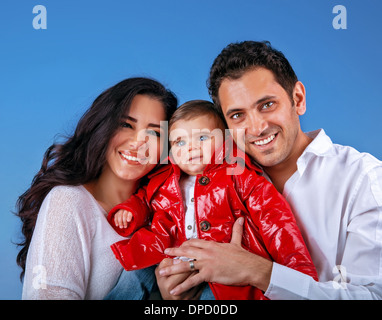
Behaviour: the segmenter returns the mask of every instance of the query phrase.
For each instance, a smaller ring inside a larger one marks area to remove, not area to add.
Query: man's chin
[[[266,168],[267,167],[271,167],[275,166],[280,163],[279,159],[278,159],[272,155],[260,155],[256,153],[247,152],[248,156],[258,164],[262,167]]]

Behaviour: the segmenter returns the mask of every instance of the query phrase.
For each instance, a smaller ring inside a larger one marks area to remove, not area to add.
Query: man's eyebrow
[[[122,115],[122,120],[128,120],[135,123],[139,122],[136,120],[138,119],[132,118],[134,117],[124,115],[123,117]],[[149,123],[148,126],[149,127],[162,128],[159,124]]]
[[[267,101],[276,99],[277,97],[273,95],[274,96],[268,95],[264,97],[256,101],[257,102],[253,105],[255,106],[263,103]]]
[[[276,99],[277,97],[273,95],[268,95],[259,99],[251,105],[253,106],[251,107],[256,107],[258,105],[270,100]],[[233,107],[235,108],[229,109],[227,110],[226,115],[227,116],[228,116],[234,113],[239,112],[243,110],[243,108]]]
[[[227,117],[232,114],[242,111],[242,109],[240,108],[232,108],[234,109],[229,109],[227,110],[226,115]]]

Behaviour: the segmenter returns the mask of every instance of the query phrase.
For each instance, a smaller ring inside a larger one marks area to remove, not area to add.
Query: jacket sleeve
[[[110,224],[118,234],[122,236],[127,237],[140,228],[144,226],[148,225],[151,218],[151,211],[147,202],[146,197],[146,188],[140,188],[137,193],[133,195],[123,203],[119,204],[113,208],[111,210],[108,214],[107,219]],[[115,214],[121,209],[129,211],[134,215],[132,221],[128,224],[127,228],[120,228],[115,225],[114,218]]]
[[[250,213],[251,219],[258,229],[263,243],[271,257],[277,263],[296,270],[311,276],[313,279],[318,280],[317,273],[309,253],[290,207],[284,198],[275,188],[272,184],[262,177],[258,176],[259,180],[251,191],[246,201],[246,206]]]
[[[116,257],[127,271],[145,268],[156,264],[163,260],[167,256],[163,253],[166,248],[179,245],[178,241],[174,240],[178,238],[177,235],[178,231],[176,225],[170,216],[164,211],[157,211],[154,215],[151,225],[140,229],[134,233],[130,239],[123,240],[113,244],[111,247]]]

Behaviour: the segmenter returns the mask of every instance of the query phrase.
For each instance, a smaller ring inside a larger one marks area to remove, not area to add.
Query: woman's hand
[[[183,282],[188,278],[196,274],[196,271],[191,271],[187,270],[186,272],[167,276],[166,275],[162,276],[159,274],[161,269],[171,266],[176,262],[181,261],[165,258],[158,266],[155,271],[158,286],[160,290],[162,298],[165,300],[195,300],[199,299],[203,289],[203,285],[199,286],[193,287],[188,290],[183,292],[178,295],[174,295],[170,294],[170,290],[171,291],[178,285]]]
[[[193,239],[185,242],[178,248],[172,248],[166,249],[165,253],[169,255],[178,256],[184,256],[196,259],[194,262],[194,267],[198,272],[193,274],[172,289],[169,287],[171,295],[179,295],[204,282],[214,282],[227,285],[250,285],[255,286],[264,291],[266,291],[270,281],[272,266],[272,262],[266,259],[251,253],[242,248],[241,244],[244,218],[239,218],[234,224],[233,229],[232,238],[230,243],[219,243],[212,241],[208,241],[197,239]],[[177,260],[176,264],[172,263],[164,266],[158,270],[159,275],[164,276],[178,275],[191,271],[189,262]]]

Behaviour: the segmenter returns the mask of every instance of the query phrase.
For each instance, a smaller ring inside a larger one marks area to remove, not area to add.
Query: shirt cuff
[[[270,283],[264,295],[268,298],[272,300],[298,300],[307,299],[309,290],[310,283],[313,279],[309,276],[298,271],[273,262],[272,272],[271,277]]]

